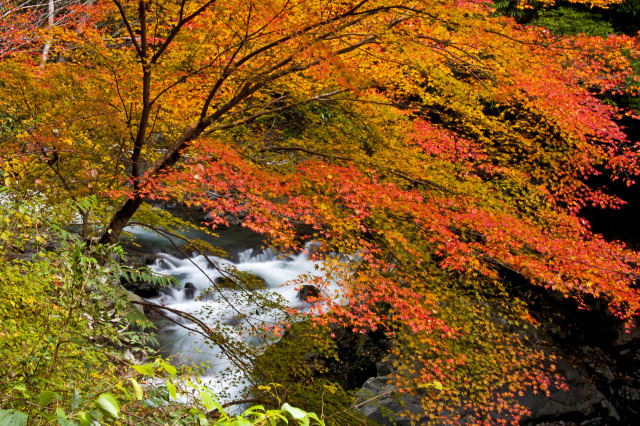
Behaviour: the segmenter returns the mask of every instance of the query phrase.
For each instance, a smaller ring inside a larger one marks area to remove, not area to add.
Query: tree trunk
[[[140,197],[135,197],[127,200],[119,209],[111,220],[99,242],[101,244],[113,244],[117,243],[122,232],[144,200]]]
[[[48,23],[48,27],[50,31],[54,24],[55,7],[54,0],[48,0],[48,13],[47,17]],[[52,35],[46,42],[42,52],[42,57],[41,62],[44,67],[45,62],[46,63],[51,46],[52,42]]]

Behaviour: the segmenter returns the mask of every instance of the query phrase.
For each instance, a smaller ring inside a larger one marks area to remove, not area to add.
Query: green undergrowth
[[[215,395],[198,380],[200,369],[183,367],[180,371],[160,358],[147,362],[154,352],[153,324],[128,301],[128,293],[118,284],[121,275],[146,277],[150,271],[129,269],[121,264],[125,253],[117,246],[97,246],[66,230],[79,208],[87,212],[96,205],[95,199],[72,201],[48,209],[34,194],[26,196],[2,187],[0,195],[0,426],[15,426],[55,424],[62,426],[129,425],[228,425],[325,424],[318,416],[284,403],[274,407],[252,406],[239,415],[227,414]],[[161,282],[170,278],[157,277]]]
[[[345,369],[349,367],[340,356],[340,352],[330,328],[310,321],[304,321],[292,325],[279,342],[268,347],[255,363],[252,375],[258,384],[254,390],[255,394],[260,396],[261,400],[270,401],[273,406],[286,402],[313,412],[322,414],[328,425],[344,426],[373,424],[367,419],[353,409],[353,391],[345,389],[345,384],[336,379],[337,375],[335,369],[341,367]]]

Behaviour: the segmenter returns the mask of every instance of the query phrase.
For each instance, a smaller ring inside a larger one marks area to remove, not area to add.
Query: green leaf
[[[0,426],[24,426],[27,424],[28,416],[27,414],[14,410],[0,410]]]
[[[172,376],[174,376],[177,372],[176,368],[170,364],[166,363],[167,362],[162,362],[161,364],[164,369]]]
[[[114,418],[118,418],[119,414],[119,410],[120,406],[116,398],[110,393],[102,393],[95,402],[99,407],[108,413]]]
[[[43,391],[40,393],[39,400],[39,404],[42,408],[43,407],[49,404],[52,400],[55,397],[59,399],[60,397],[59,395],[54,392],[50,391]]]
[[[275,426],[278,424],[277,421],[279,419],[283,421],[284,423],[288,424],[289,422],[287,418],[280,413],[283,413],[279,410],[267,410],[265,413],[266,418],[268,418],[270,422],[271,426]]]
[[[168,380],[167,379],[166,384],[167,388],[169,391],[171,397],[175,400],[177,400],[176,386]]]
[[[14,385],[13,389],[17,390],[24,396],[26,396],[27,391],[26,386],[22,384],[19,384],[15,386]]]
[[[324,420],[320,419],[315,413],[307,413],[308,417],[316,420],[319,425],[324,426],[325,424]]]
[[[79,426],[77,425],[79,424],[74,421],[70,421],[64,418],[58,416],[57,421],[60,426]]]
[[[298,423],[304,426],[309,426],[309,413],[305,412],[306,411],[290,406],[287,402],[281,406],[282,411],[288,412],[294,419],[298,421]]]
[[[155,373],[153,368],[154,367],[148,364],[144,364],[146,365],[133,365],[132,368],[133,368],[141,374],[144,375],[151,377],[155,377]]]
[[[77,407],[78,407],[80,399],[80,395],[78,390],[76,389],[74,389],[71,402],[71,406],[70,407],[73,412]]]
[[[142,400],[143,398],[143,390],[141,386],[134,378],[130,378],[136,399],[138,400]]]
[[[102,414],[100,411],[96,410],[90,410],[89,412],[92,417],[97,420],[100,421],[102,420]]]
[[[263,405],[257,405],[249,408],[243,412],[243,416],[251,415],[255,415],[257,411],[258,412],[261,414],[264,414],[265,409]]]
[[[207,389],[205,387],[206,392],[211,395],[211,396],[213,400],[213,405],[222,415],[226,415],[226,413],[223,407],[219,402],[213,393]]]
[[[55,413],[49,412],[45,412],[41,413],[43,417],[47,419],[50,423],[51,422],[57,419],[57,417]]]
[[[93,421],[94,417],[89,413],[84,412],[80,412],[77,417],[79,422],[79,426],[90,426]]]
[[[63,409],[59,407],[57,408],[56,409],[56,416],[59,418],[66,418],[66,415]]]
[[[124,393],[127,398],[131,400],[132,398],[128,391],[125,387],[118,384],[116,384],[115,387]]]
[[[284,403],[281,408],[284,411],[289,413],[295,419],[299,420],[303,418],[307,417],[307,412],[306,412],[302,410],[291,406],[287,403]]]
[[[207,411],[211,411],[214,407],[214,403],[212,395],[207,391],[205,391],[200,393],[202,401],[204,406]]]

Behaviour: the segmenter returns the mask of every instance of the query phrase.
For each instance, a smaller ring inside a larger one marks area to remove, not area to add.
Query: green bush
[[[547,28],[553,35],[572,35],[583,34],[591,36],[596,36],[605,37],[615,32],[613,28],[609,22],[603,19],[601,15],[594,13],[566,7],[561,7],[557,9],[541,10],[538,17],[531,22],[534,25]]]
[[[83,410],[79,400],[81,394],[87,400],[96,400],[102,394],[113,389],[121,377],[126,361],[123,354],[126,349],[135,350],[150,342],[148,336],[141,332],[151,324],[127,300],[126,292],[119,286],[117,279],[122,271],[117,260],[124,254],[116,247],[91,247],[76,235],[63,230],[76,208],[75,202],[48,210],[36,197],[26,198],[3,189],[0,206],[0,317],[0,405],[5,416],[9,416],[9,410],[15,410],[29,417],[33,422],[65,416],[62,407],[70,407],[74,410]],[[88,208],[93,200],[84,200]]]
[[[256,406],[248,408],[240,415],[229,415],[213,394],[197,380],[198,370],[185,368],[180,372],[162,359],[144,365],[131,365],[131,350],[145,356],[154,340],[148,332],[151,324],[128,300],[127,294],[118,282],[122,275],[169,281],[166,277],[150,276],[150,271],[133,271],[119,265],[125,254],[119,246],[96,246],[65,230],[65,224],[70,223],[78,206],[86,211],[94,207],[94,199],[75,201],[50,209],[35,196],[27,197],[0,187],[0,426],[54,423],[63,426],[90,426],[104,424],[213,425],[226,426],[292,424],[301,425],[324,425],[324,421],[314,414],[283,404],[273,409]]]

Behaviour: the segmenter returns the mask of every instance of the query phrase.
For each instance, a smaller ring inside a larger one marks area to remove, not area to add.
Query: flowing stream
[[[249,246],[259,247],[263,244],[261,238],[239,227],[223,230],[219,238],[208,242],[223,247],[229,254],[229,259],[194,254],[186,258],[166,253],[157,253],[157,258],[150,268],[155,272],[172,276],[177,279],[179,285],[172,289],[163,289],[161,294],[150,301],[193,315],[216,331],[224,334],[229,341],[261,348],[277,339],[267,329],[282,325],[288,318],[288,314],[281,307],[295,308],[303,312],[311,306],[305,301],[304,292],[291,281],[302,276],[312,279],[316,277],[322,278],[319,271],[322,262],[309,260],[309,252],[313,250],[313,244],[307,243],[307,250],[294,255],[282,255],[271,249],[258,250]],[[230,399],[237,399],[245,385],[244,375],[231,360],[228,353],[193,331],[194,325],[169,312],[166,314],[181,325],[166,321],[159,330],[159,340],[164,356],[173,356],[173,364],[192,364],[206,366],[204,379],[215,393]],[[146,252],[170,248],[159,237],[140,228],[131,228],[137,242]],[[339,288],[334,282],[324,290],[339,293]]]

